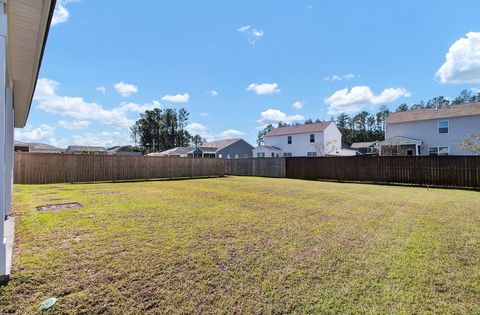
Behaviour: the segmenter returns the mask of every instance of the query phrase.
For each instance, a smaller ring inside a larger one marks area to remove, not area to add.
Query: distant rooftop
[[[378,143],[378,141],[374,141],[372,142],[360,142],[352,143],[352,145],[350,146],[352,149],[356,149],[367,148],[372,146]]]
[[[105,151],[107,150],[103,147],[99,146],[68,146],[67,151],[77,151],[92,152],[96,152]]]
[[[284,135],[299,134],[317,132],[322,132],[329,126],[334,122],[328,121],[324,121],[326,122],[321,122],[317,123],[300,125],[298,126],[284,127],[276,128],[269,132],[266,136],[267,137]]]
[[[453,105],[448,107],[435,109],[422,109],[412,110],[401,112],[396,112],[390,113],[386,121],[389,124],[417,121],[437,119],[460,117],[469,116],[480,116],[480,103],[471,103],[473,104]]]
[[[243,141],[244,140],[240,138],[236,138],[234,139],[226,139],[211,141],[207,143],[205,143],[202,147],[216,148],[217,150],[221,150],[239,141]]]

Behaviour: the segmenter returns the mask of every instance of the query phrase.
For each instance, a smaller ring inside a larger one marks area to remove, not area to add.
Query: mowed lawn
[[[0,290],[0,313],[30,314],[38,312],[40,301],[55,296],[59,301],[49,313],[85,314],[234,313],[291,313],[360,314],[400,313],[407,314],[439,313],[448,314],[480,314],[480,192],[434,189],[243,177],[227,177],[214,179],[100,184],[15,185],[16,240],[11,282]],[[55,212],[37,212],[36,206],[63,202],[81,202],[85,208]]]

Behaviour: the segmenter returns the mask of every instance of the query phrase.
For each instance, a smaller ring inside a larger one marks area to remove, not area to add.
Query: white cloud
[[[465,37],[458,40],[451,46],[445,58],[445,62],[439,69],[436,74],[436,78],[438,78],[441,83],[480,83],[480,32],[469,32]]]
[[[209,132],[207,127],[199,123],[194,123],[196,122],[189,124],[186,128],[187,131],[192,135],[197,135],[197,134],[201,136],[209,141],[213,140],[214,138],[214,136]]]
[[[72,137],[75,145],[82,145],[99,146],[110,147],[118,145],[126,145],[132,143],[128,132],[112,131],[102,131],[100,132],[90,133],[90,132],[79,135],[73,135]]]
[[[343,75],[334,75],[327,77],[324,78],[325,81],[330,81],[334,82],[336,81],[351,80],[355,78],[355,75],[353,74],[347,74]]]
[[[184,93],[184,94],[171,95],[167,95],[163,96],[161,100],[163,101],[175,103],[185,103],[189,101],[189,95],[188,93]]]
[[[276,109],[267,109],[267,110],[261,113],[261,118],[258,122],[262,124],[271,124],[281,122],[279,121],[289,123],[304,120],[304,116],[300,115],[288,115],[281,111]]]
[[[122,81],[123,82],[116,83],[114,86],[117,91],[121,96],[125,97],[129,97],[133,94],[138,92],[138,87],[132,84],[125,83]]]
[[[251,27],[250,25],[246,25],[244,26],[243,26],[237,29],[238,32],[243,32],[241,33],[248,31]]]
[[[219,92],[215,90],[210,90],[212,91],[207,91],[207,95],[208,94],[213,97],[218,96],[219,94]]]
[[[209,114],[205,112],[201,112],[203,113],[200,113],[200,116],[204,117],[209,116]]]
[[[34,142],[47,139],[55,136],[55,128],[47,124],[43,124],[36,128],[28,126],[24,129],[15,129],[15,138],[21,141]]]
[[[252,83],[247,87],[246,91],[254,91],[258,95],[263,95],[276,93],[281,91],[278,88],[278,84],[276,83],[261,83],[263,84]]]
[[[59,86],[58,82],[45,78],[39,78],[34,95],[34,100],[38,102],[37,108],[49,113],[70,117],[77,120],[94,121],[103,123],[108,125],[112,125],[120,127],[130,127],[135,121],[128,118],[127,112],[133,112],[137,113],[160,105],[158,101],[153,101],[153,103],[141,105],[133,103],[124,103],[117,107],[112,109],[105,109],[102,105],[92,102],[87,102],[81,97],[77,97],[61,96],[56,93]]]
[[[67,4],[71,3],[78,2],[78,0],[58,0],[56,4],[51,24],[54,26],[68,21],[70,17],[70,14],[67,8]]]
[[[401,97],[410,97],[411,95],[405,88],[388,88],[382,91],[382,93],[378,95],[374,95],[369,86],[355,86],[350,91],[346,88],[338,91],[325,100],[325,102],[329,107],[328,115],[332,115],[342,113],[342,112],[351,113],[359,111],[366,106],[384,103],[389,103],[394,101]]]
[[[96,88],[96,91],[104,95],[106,94],[106,88],[102,86],[100,86]]]
[[[299,110],[303,108],[304,107],[304,103],[300,101],[296,101],[292,106],[294,108]]]
[[[250,44],[255,45],[258,39],[262,38],[264,36],[264,32],[261,30],[257,30],[257,29],[250,26],[250,25],[246,25],[237,29],[238,32],[242,33],[247,34],[247,38]]]
[[[155,108],[161,108],[161,104],[158,100],[153,100],[152,103],[140,104],[130,102],[128,103],[122,103],[118,109],[126,112],[143,113],[147,110],[151,110]]]
[[[220,133],[220,137],[223,138],[229,138],[240,137],[246,134],[244,132],[233,129],[229,129]]]
[[[71,130],[85,129],[88,128],[91,123],[90,121],[81,120],[79,121],[70,121],[60,120],[59,122],[58,120],[58,125],[63,128]]]

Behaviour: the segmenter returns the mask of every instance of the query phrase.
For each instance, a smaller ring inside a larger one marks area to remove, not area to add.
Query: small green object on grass
[[[57,301],[57,299],[55,298],[49,298],[41,303],[40,309],[42,310],[46,310],[52,307]]]

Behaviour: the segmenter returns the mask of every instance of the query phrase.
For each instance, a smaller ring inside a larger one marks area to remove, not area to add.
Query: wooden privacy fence
[[[361,156],[358,157],[286,158],[286,177],[300,179],[317,179],[343,181],[410,184],[428,186],[467,187],[480,188],[480,156],[445,156],[383,157]]]
[[[225,159],[225,175],[242,175],[251,176],[274,177],[285,177],[285,158],[244,158],[240,159]]]
[[[20,184],[70,183],[80,182],[110,181],[152,179],[224,176],[224,164],[222,159],[168,157],[141,157],[119,156],[77,155],[41,153],[25,153],[15,152],[14,182]]]

